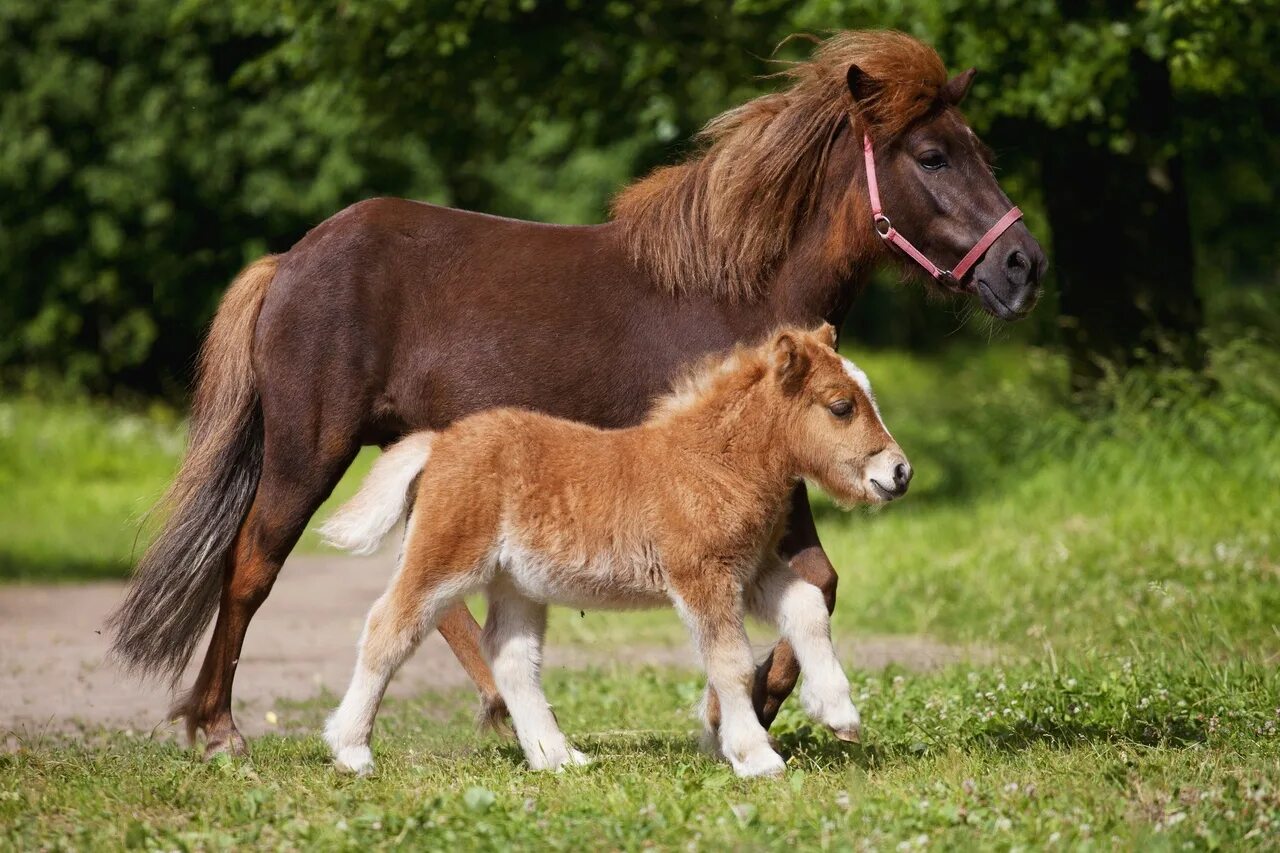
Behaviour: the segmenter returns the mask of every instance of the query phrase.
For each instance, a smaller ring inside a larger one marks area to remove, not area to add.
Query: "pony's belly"
[[[550,554],[508,545],[499,554],[499,568],[523,595],[541,602],[585,609],[643,609],[670,606],[664,572],[652,555],[604,553],[588,557]]]

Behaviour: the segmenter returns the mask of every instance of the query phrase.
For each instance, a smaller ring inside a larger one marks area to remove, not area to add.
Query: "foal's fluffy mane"
[[[671,391],[655,400],[647,419],[648,423],[659,423],[684,412],[709,399],[722,390],[720,386],[731,383],[737,386],[748,386],[765,375],[766,361],[760,342],[753,345],[740,343],[728,352],[712,353],[694,361],[673,379]]]
[[[889,31],[842,32],[820,43],[808,61],[794,63],[777,75],[792,81],[786,90],[758,97],[711,120],[697,136],[703,150],[683,163],[658,169],[622,191],[613,202],[613,216],[620,223],[632,255],[672,294],[708,293],[731,300],[758,296],[777,263],[784,257],[799,226],[813,212],[832,142],[854,108],[845,77],[852,64],[882,84],[878,92],[857,105],[858,118],[870,122],[869,130],[875,138],[891,138],[933,106],[947,78],[944,65],[934,50],[906,34]]]

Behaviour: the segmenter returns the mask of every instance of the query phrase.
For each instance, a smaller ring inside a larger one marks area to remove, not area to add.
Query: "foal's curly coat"
[[[834,353],[834,329],[827,325],[815,331],[783,330],[756,348],[741,348],[697,371],[639,426],[610,432],[523,410],[493,410],[462,420],[441,433],[413,433],[382,455],[357,496],[323,527],[330,542],[352,550],[371,550],[412,503],[401,567],[369,615],[351,685],[325,732],[339,766],[362,773],[373,769],[368,739],[387,681],[449,606],[473,590],[484,589],[490,602],[483,643],[530,767],[549,770],[588,761],[565,741],[543,693],[538,672],[548,603],[585,607],[656,607],[672,602],[690,627],[722,709],[717,745],[739,775],[776,774],[783,768],[753,710],[749,693],[754,670],[743,622],[745,609],[773,624],[793,645],[805,676],[802,699],[808,712],[845,739],[857,740],[860,722],[830,640],[828,612],[818,589],[796,577],[775,550],[796,479],[813,479],[841,503],[882,502],[905,492],[911,468],[881,420],[864,373]]]

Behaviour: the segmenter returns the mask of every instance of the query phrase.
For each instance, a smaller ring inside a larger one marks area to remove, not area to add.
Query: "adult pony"
[[[234,280],[213,322],[199,365],[187,454],[167,498],[168,520],[141,560],[124,603],[111,619],[116,656],[133,670],[179,678],[210,618],[218,616],[195,687],[173,709],[206,738],[206,754],[246,751],[231,712],[232,683],[248,625],[297,539],[363,444],[385,445],[412,430],[442,428],[464,415],[493,406],[524,407],[606,428],[637,424],[684,364],[785,325],[840,324],[871,270],[883,261],[908,257],[877,228],[867,180],[872,147],[884,212],[919,253],[951,263],[985,241],[1012,206],[992,175],[986,151],[956,109],[972,82],[972,70],[950,79],[934,50],[899,32],[847,32],[823,42],[809,61],[788,67],[789,89],[747,102],[708,123],[702,153],[681,164],[657,170],[618,195],[610,222],[597,226],[567,227],[517,221],[397,199],[375,199],[351,206],[315,227],[287,252],[255,261]],[[994,317],[1022,317],[1035,303],[1045,255],[1020,221],[1001,231],[965,276],[938,278],[947,289],[972,294]],[[821,588],[830,609],[837,577],[819,542],[804,488],[797,490],[782,551],[798,574]],[[491,717],[505,713],[478,644],[480,629],[463,604],[447,613],[438,628],[482,692]],[[795,684],[799,670],[791,647],[780,641],[759,671],[753,693],[758,715],[767,725]]]

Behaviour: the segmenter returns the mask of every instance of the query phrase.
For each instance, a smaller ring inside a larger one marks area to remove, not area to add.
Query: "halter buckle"
[[[887,238],[892,233],[893,229],[892,223],[888,217],[882,213],[875,215],[873,219],[875,230],[881,238]]]

